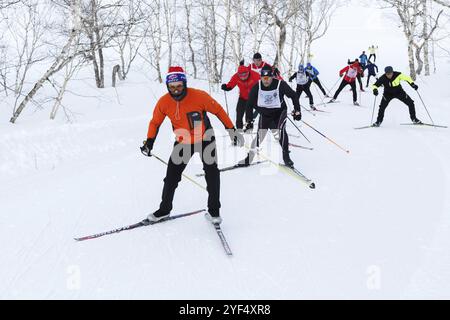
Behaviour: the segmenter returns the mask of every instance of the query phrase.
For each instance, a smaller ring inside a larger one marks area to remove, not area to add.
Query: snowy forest
[[[11,1],[2,0],[0,4],[0,30],[0,86],[3,103],[9,106],[11,114],[10,122],[15,123],[25,107],[45,109],[53,120],[64,101],[71,79],[82,69],[89,69],[93,81],[98,89],[116,85],[116,81],[126,81],[133,64],[146,65],[152,70],[156,79],[161,83],[169,65],[182,65],[193,78],[206,80],[212,86],[221,82],[227,69],[236,67],[242,59],[249,62],[253,53],[269,47],[271,55],[266,59],[285,74],[291,73],[299,62],[306,63],[314,57],[313,47],[315,42],[326,34],[336,9],[347,5],[345,1],[335,0],[244,1],[240,0],[20,0]],[[450,55],[448,47],[450,2],[443,0],[406,0],[402,1],[378,0],[375,5],[391,15],[391,28],[401,28],[407,44],[407,58],[410,76],[414,79],[419,75],[427,76],[437,70],[435,55]],[[40,93],[43,86],[51,87],[53,92]]]

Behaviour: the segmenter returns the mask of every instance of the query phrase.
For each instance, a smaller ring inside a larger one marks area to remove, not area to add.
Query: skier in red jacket
[[[238,69],[237,73],[235,73],[227,84],[222,84],[221,89],[225,91],[230,91],[237,85],[239,89],[239,97],[236,108],[236,125],[237,129],[243,129],[243,117],[245,113],[246,124],[253,121],[253,115],[251,109],[247,108],[247,104],[249,93],[253,86],[259,82],[260,75],[248,67],[241,65]]]
[[[260,75],[261,71],[261,69],[265,66],[267,66],[272,67],[268,63],[262,60],[262,55],[258,52],[254,54],[253,59],[253,63],[250,64],[249,67],[252,70],[256,72]]]
[[[339,75],[341,78],[344,74],[344,78],[341,83],[339,87],[333,97],[329,102],[335,102],[338,96],[343,89],[346,85],[350,85],[352,90],[353,96],[353,104],[358,106],[359,104],[357,101],[357,94],[355,81],[358,75],[363,73],[363,71],[359,63],[355,62],[354,63],[340,70]]]

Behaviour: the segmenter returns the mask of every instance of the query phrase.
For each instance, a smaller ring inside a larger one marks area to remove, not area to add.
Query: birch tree
[[[263,9],[267,16],[271,18],[278,29],[278,36],[276,36],[275,44],[276,48],[276,54],[273,65],[278,66],[281,61],[287,36],[287,27],[292,17],[298,12],[302,10],[303,0],[292,0],[287,3],[281,0],[273,1],[266,0],[262,0],[263,5]]]
[[[17,109],[13,112],[13,116],[10,120],[11,124],[15,122],[29,102],[43,86],[48,79],[59,71],[76,57],[78,56],[78,52],[71,51],[72,46],[79,36],[81,23],[80,22],[80,18],[78,14],[79,10],[79,0],[66,0],[64,1],[70,5],[70,15],[72,22],[71,26],[69,28],[68,36],[65,43],[62,47],[60,51],[55,57],[53,62],[40,78],[35,83],[33,87],[23,99]]]

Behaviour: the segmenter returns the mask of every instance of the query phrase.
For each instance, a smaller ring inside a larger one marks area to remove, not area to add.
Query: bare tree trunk
[[[174,36],[176,28],[175,22],[173,22],[177,20],[174,20],[176,13],[174,9],[177,5],[175,0],[173,4],[168,2],[172,0],[163,0],[163,5],[165,22],[166,26],[166,37],[168,52],[168,64],[169,68],[172,64],[173,60],[173,50]]]
[[[423,49],[424,51],[425,75],[425,76],[429,76],[430,75],[429,54],[429,49],[428,28],[428,0],[422,0],[422,6],[423,8],[422,12],[423,18],[422,17],[423,23],[423,29],[424,47]]]
[[[15,123],[15,122],[27,104],[35,95],[38,91],[43,85],[46,80],[61,69],[65,65],[71,61],[75,56],[69,57],[65,57],[70,48],[75,38],[76,32],[75,30],[72,30],[68,40],[61,52],[56,58],[54,62],[50,67],[44,74],[35,84],[31,91],[27,94],[15,112],[10,120],[11,123]]]
[[[234,0],[233,13],[234,20],[235,23],[230,26],[231,31],[230,33],[232,45],[233,50],[232,50],[234,62],[237,66],[240,61],[244,58],[242,50],[242,28],[243,16],[242,12],[244,12],[243,0]],[[236,27],[233,31],[233,25]]]
[[[116,77],[117,75],[120,80],[125,80],[125,79],[122,74],[120,65],[116,65],[113,67],[112,78],[112,87],[116,87]]]
[[[93,5],[93,11],[95,42],[98,54],[98,76],[97,87],[100,88],[104,88],[104,62],[103,51],[101,41],[100,29],[99,29],[97,13],[96,0],[91,0]]]
[[[59,91],[58,95],[56,98],[56,100],[51,112],[50,117],[51,120],[54,120],[56,116],[56,114],[60,106],[68,84],[70,78],[69,77],[65,77],[61,88]]]
[[[278,48],[276,56],[274,60],[274,64],[275,66],[279,66],[281,61],[281,59],[283,52],[286,40],[287,33],[286,29],[286,25],[279,20],[280,23],[277,23],[278,27],[280,28],[280,32],[279,39]]]
[[[289,75],[293,73],[293,70],[295,70],[296,68],[293,69],[294,64],[294,49],[297,42],[298,44],[297,33],[297,22],[298,16],[297,13],[294,17],[293,24],[291,28],[291,45],[289,55],[289,59],[288,63],[289,67],[288,73]]]
[[[226,48],[230,24],[231,15],[230,0],[227,0],[226,5],[226,20],[225,31],[222,48],[222,55],[221,60],[220,71],[219,76],[220,80],[222,82],[224,65],[226,57]]]
[[[415,56],[417,61],[417,65],[416,74],[419,75],[420,75],[423,69],[424,63],[421,56],[422,49],[421,47],[417,47],[415,52]]]
[[[416,74],[414,56],[414,46],[413,41],[411,38],[408,42],[408,60],[410,72],[410,75],[413,80],[416,80]]]
[[[186,17],[186,29],[187,33],[188,45],[190,51],[191,61],[193,68],[194,75],[194,79],[197,79],[197,70],[195,54],[192,43],[193,41],[191,31],[191,22],[190,20],[191,10],[188,5],[187,0],[184,0],[185,9]]]

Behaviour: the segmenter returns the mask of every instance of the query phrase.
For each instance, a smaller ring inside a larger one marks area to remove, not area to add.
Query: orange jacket
[[[186,96],[181,101],[177,101],[171,97],[169,93],[166,94],[159,99],[154,109],[153,116],[149,124],[147,138],[155,138],[159,128],[167,115],[171,121],[173,129],[176,136],[176,140],[180,143],[187,144],[191,144],[202,141],[206,129],[210,128],[209,120],[207,117],[206,112],[216,115],[226,128],[230,129],[234,127],[233,123],[220,104],[206,92],[198,89],[188,88]]]

